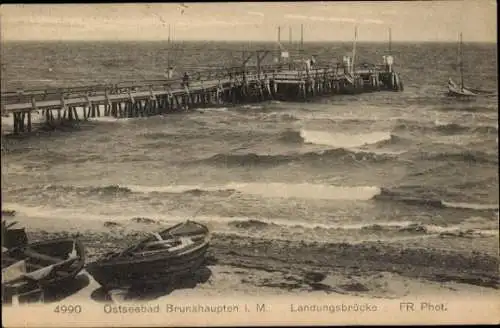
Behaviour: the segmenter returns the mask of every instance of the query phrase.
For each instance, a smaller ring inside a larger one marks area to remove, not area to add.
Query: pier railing
[[[143,117],[187,110],[193,108],[225,104],[237,104],[267,100],[298,99],[305,100],[316,95],[329,95],[337,93],[357,93],[381,90],[399,91],[403,89],[397,74],[390,70],[381,70],[373,65],[363,65],[361,70],[356,69],[354,75],[345,73],[347,69],[338,65],[332,66],[278,65],[264,66],[248,66],[213,69],[204,71],[186,72],[184,76],[173,79],[165,79],[134,81],[124,81],[112,83],[38,90],[20,90],[2,93],[1,104],[3,116],[12,116],[14,123],[13,127],[14,134],[32,131],[32,113],[39,113],[50,126],[56,122],[78,120],[82,115],[84,120],[95,117],[106,116],[121,118]]]
[[[125,81],[121,81],[113,83],[91,85],[59,88],[36,89],[26,90],[6,91],[1,93],[2,104],[29,102],[33,97],[36,101],[43,100],[59,99],[62,96],[97,95],[106,91],[111,94],[127,92],[130,90],[135,91],[148,90],[151,88],[174,88],[179,87],[182,83],[182,77],[170,79],[141,80]],[[231,76],[254,75],[259,71],[263,74],[267,74],[277,70],[278,66],[271,65],[259,67],[260,69],[256,67],[234,67],[205,70],[193,72],[189,72],[189,79],[190,83],[203,82],[211,81],[216,82],[230,78]]]
[[[10,91],[1,93],[2,111],[5,112],[5,106],[16,104],[30,104],[43,101],[57,101],[91,97],[98,96],[106,97],[112,95],[127,94],[141,92],[147,92],[182,89],[183,81],[182,77],[172,79],[168,79],[124,81],[113,83],[71,87],[65,88],[58,88]],[[283,81],[297,81],[326,74],[330,77],[336,77],[340,74],[337,68],[319,67],[308,71],[291,69],[286,65],[269,65],[257,67],[253,66],[249,67],[235,67],[215,69],[193,72],[189,72],[189,87],[205,88],[216,87],[226,83],[241,83],[244,79],[249,83],[271,79]]]

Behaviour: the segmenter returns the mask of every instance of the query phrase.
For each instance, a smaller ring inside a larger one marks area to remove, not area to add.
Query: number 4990
[[[61,314],[69,313],[67,314],[76,313],[81,313],[82,311],[82,309],[80,305],[57,305],[54,310],[55,313],[63,313]]]

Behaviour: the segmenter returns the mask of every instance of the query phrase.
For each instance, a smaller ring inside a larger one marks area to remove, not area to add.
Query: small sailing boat
[[[166,80],[171,80],[175,78],[175,75],[177,75],[176,70],[176,66],[172,64],[172,56],[170,52],[176,49],[174,49],[172,40],[171,35],[171,26],[169,23],[168,28],[167,51],[167,67],[164,73],[164,78],[168,79]]]
[[[357,74],[355,69],[356,51],[356,47],[358,36],[358,27],[356,24],[354,32],[354,38],[351,56],[343,56],[344,74],[344,78],[341,87],[342,92],[352,94],[361,93],[363,90],[363,79]]]
[[[469,88],[464,85],[463,62],[463,48],[462,33],[460,33],[458,51],[458,66],[460,73],[460,84],[455,83],[450,77],[448,83],[448,96],[460,98],[471,98],[479,96],[489,95],[493,92],[476,89]]]

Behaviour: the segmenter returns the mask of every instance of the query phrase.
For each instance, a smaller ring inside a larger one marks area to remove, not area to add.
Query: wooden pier
[[[232,104],[252,103],[269,100],[296,101],[306,101],[314,96],[382,91],[399,91],[403,89],[399,74],[386,67],[380,66],[368,68],[361,67],[353,72],[345,67],[338,65],[334,67],[316,67],[312,69],[297,68],[281,64],[279,65],[249,67],[245,66],[190,73],[188,83],[183,78],[173,79],[124,82],[114,84],[40,90],[21,90],[1,93],[2,116],[13,116],[13,134],[33,131],[32,116],[35,111],[44,116],[47,124],[53,125],[63,121],[85,120],[89,118],[107,116],[118,118],[140,117],[165,114],[199,108]]]

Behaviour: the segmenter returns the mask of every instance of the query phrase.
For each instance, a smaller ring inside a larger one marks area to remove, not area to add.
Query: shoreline
[[[310,274],[322,276],[339,273],[347,276],[361,274],[376,274],[380,272],[390,272],[409,278],[415,278],[438,282],[459,282],[484,287],[498,289],[499,285],[498,270],[498,260],[493,256],[473,251],[469,254],[433,248],[429,249],[379,242],[365,242],[356,244],[340,243],[309,243],[284,240],[273,240],[258,238],[243,238],[238,235],[212,233],[211,244],[208,253],[208,264],[224,265],[235,268],[273,272],[280,272],[287,275],[298,276],[290,279],[299,281]],[[124,234],[122,229],[118,234],[111,232],[82,233],[79,237],[87,247],[87,262],[91,262],[104,253],[126,247],[141,238],[141,231],[131,231]],[[68,237],[72,234],[63,230],[58,233],[49,233],[45,231],[34,231],[28,234],[33,239],[48,239],[54,237]]]
[[[482,295],[498,295],[499,281],[498,271],[499,263],[498,258],[490,254],[467,250],[454,250],[431,247],[418,247],[410,243],[361,242],[356,244],[307,242],[303,241],[273,240],[213,232],[205,266],[195,278],[174,287],[166,292],[158,292],[135,295],[118,290],[110,299],[134,300],[153,299],[174,295],[197,296],[256,295],[332,295],[390,299],[414,294],[425,295],[458,295],[462,293]],[[17,218],[13,215],[12,219],[27,227],[28,236],[30,241],[78,235],[86,247],[87,258],[86,263],[92,262],[105,253],[123,248],[140,239],[146,232],[162,229],[165,225],[155,221],[129,222],[125,226],[107,222],[58,220],[38,220]],[[90,298],[99,301],[107,298],[99,295],[100,286],[89,274],[81,272],[88,281],[87,286],[68,298]]]

